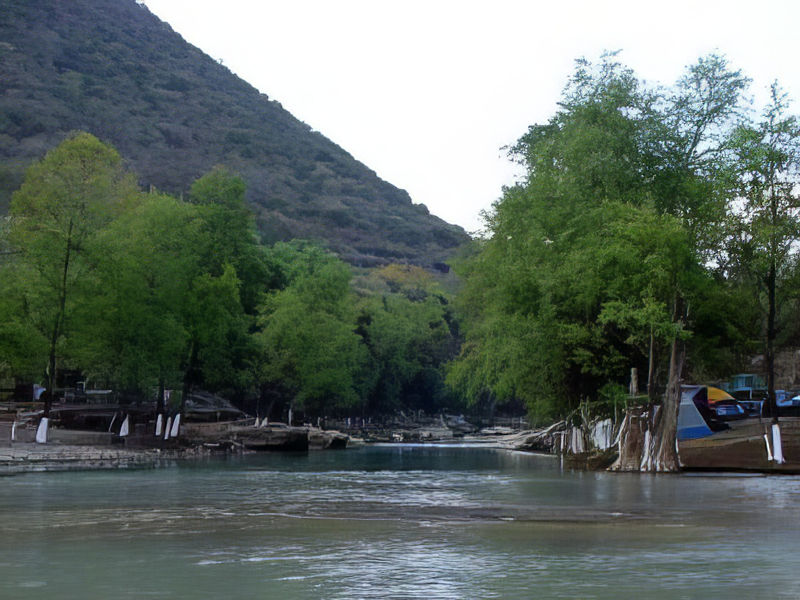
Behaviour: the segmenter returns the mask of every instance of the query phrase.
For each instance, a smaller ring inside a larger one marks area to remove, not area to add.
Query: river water
[[[160,598],[214,599],[401,598],[447,599],[520,598],[799,598],[800,590],[800,478],[771,476],[647,475],[563,470],[558,458],[483,448],[393,445],[300,454],[266,454],[170,464],[154,469],[26,474],[0,478],[0,599],[99,599]]]

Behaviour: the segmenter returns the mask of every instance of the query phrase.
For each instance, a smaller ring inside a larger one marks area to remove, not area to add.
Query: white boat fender
[[[768,461],[773,461],[773,457],[772,452],[770,448],[770,444],[768,434],[765,433],[763,437],[764,437]]]
[[[155,436],[158,437],[162,435],[163,427],[163,416],[160,412],[157,416],[155,428]]]
[[[167,440],[170,436],[170,431],[172,422],[172,418],[168,416],[167,420],[164,435],[164,439]]]
[[[16,420],[12,423],[11,434],[11,442],[16,441],[16,428],[17,424]]]

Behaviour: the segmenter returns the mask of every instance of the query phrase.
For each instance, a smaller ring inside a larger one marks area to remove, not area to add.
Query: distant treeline
[[[155,399],[163,389],[188,391],[201,388],[227,397],[253,412],[283,414],[290,406],[311,416],[344,414],[375,415],[413,408],[435,413],[457,402],[444,384],[443,366],[458,350],[458,331],[448,297],[429,273],[418,267],[397,264],[355,276],[352,268],[318,246],[300,241],[266,246],[259,242],[251,212],[246,206],[244,180],[219,167],[194,182],[185,201],[162,193],[141,191],[115,150],[85,132],[67,139],[29,169],[3,224],[0,276],[0,375],[28,378],[54,390],[59,369],[79,370],[91,387],[112,388],[134,398]]]

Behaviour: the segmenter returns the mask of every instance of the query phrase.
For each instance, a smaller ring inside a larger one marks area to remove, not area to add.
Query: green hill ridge
[[[340,147],[292,116],[289,112],[192,45],[134,0],[0,0],[0,211],[6,212],[12,192],[20,185],[25,168],[75,130],[87,130],[118,149],[145,187],[151,186],[180,196],[194,180],[219,163],[244,176],[248,186],[248,200],[255,213],[259,230],[265,242],[295,238],[318,239],[355,266],[374,266],[395,261],[429,266],[442,261],[468,237],[462,229],[430,214],[424,205],[412,203],[408,193],[384,181]]]

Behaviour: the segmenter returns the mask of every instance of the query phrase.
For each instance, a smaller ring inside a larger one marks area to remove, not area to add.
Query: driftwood
[[[505,445],[513,449],[522,450],[534,450],[568,454],[579,454],[596,451],[604,451],[614,445],[615,427],[611,419],[599,420],[580,426],[571,426],[562,420],[542,430],[524,431],[507,438]]]
[[[515,450],[522,450],[551,452],[558,451],[558,442],[561,438],[561,432],[565,429],[566,425],[565,421],[560,421],[542,430],[530,430],[521,432],[512,436],[505,440],[505,445]]]

